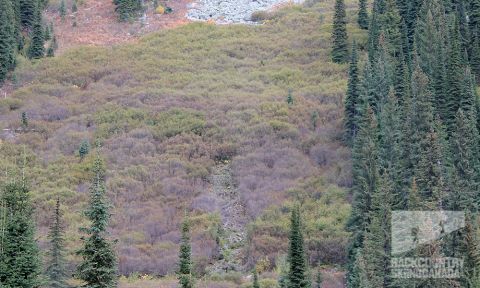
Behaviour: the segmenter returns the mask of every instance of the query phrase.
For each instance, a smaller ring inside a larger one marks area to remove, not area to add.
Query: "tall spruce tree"
[[[344,63],[348,62],[349,53],[348,50],[348,39],[346,23],[347,24],[345,5],[344,0],[336,0],[335,5],[335,11],[333,25],[332,40],[333,44],[332,57],[333,62],[338,63]]]
[[[367,5],[367,0],[359,0],[358,19],[358,24],[360,28],[365,30],[368,29],[369,23]]]
[[[62,217],[60,209],[60,201],[61,200],[57,199],[53,221],[50,227],[50,231],[48,236],[50,244],[50,248],[48,252],[49,259],[48,260],[48,265],[46,271],[48,277],[49,287],[54,288],[64,288],[69,287],[66,282],[67,276],[65,264],[64,251],[64,230],[61,218]]]
[[[110,216],[110,205],[105,194],[105,171],[103,162],[98,154],[92,168],[93,176],[90,188],[90,195],[89,206],[85,213],[91,223],[90,227],[81,229],[81,231],[87,234],[85,238],[82,238],[83,244],[83,248],[77,252],[82,258],[82,262],[77,268],[77,272],[76,277],[84,281],[86,287],[93,288],[110,288],[117,287],[117,259],[112,244],[107,238],[107,229]]]
[[[345,119],[345,137],[348,144],[352,145],[358,129],[356,122],[357,118],[356,108],[357,110],[358,99],[360,96],[360,81],[358,73],[358,55],[356,43],[354,42],[352,46],[352,51],[350,64],[348,81],[347,92],[345,99],[344,107]]]
[[[363,113],[363,119],[360,126],[359,132],[355,140],[352,155],[352,173],[353,180],[352,193],[353,195],[351,216],[348,222],[348,229],[353,233],[349,251],[348,283],[350,287],[356,287],[361,276],[357,274],[360,271],[355,266],[357,262],[356,256],[358,256],[359,249],[363,247],[364,238],[368,225],[368,216],[372,208],[372,198],[378,188],[379,175],[378,174],[378,131],[377,133],[378,125],[373,110],[367,103],[366,113]]]
[[[39,256],[39,250],[35,238],[35,226],[33,218],[33,209],[30,198],[29,191],[24,181],[22,183],[14,182],[6,184],[3,190],[2,200],[3,200],[6,218],[5,225],[1,238],[2,246],[0,250],[0,282],[4,287],[27,288],[40,287],[40,281],[39,277],[41,264]]]
[[[192,260],[190,238],[190,222],[188,217],[186,216],[182,224],[181,231],[181,239],[179,255],[179,266],[178,275],[179,283],[182,288],[194,288],[194,281],[192,273]]]
[[[15,63],[16,41],[16,32],[15,23],[16,21],[13,6],[11,0],[0,0],[0,87],[5,79],[8,72],[14,67]]]
[[[32,24],[31,37],[31,41],[30,45],[28,49],[28,57],[31,59],[36,59],[44,57],[45,53],[45,49],[44,44],[45,44],[44,35],[44,30],[42,26],[42,19],[41,10],[38,3],[35,12],[35,16]]]
[[[304,243],[301,220],[300,210],[299,206],[295,206],[292,210],[291,219],[291,225],[290,230],[289,243],[288,260],[290,265],[289,269],[288,280],[288,288],[311,288],[311,282],[308,273],[308,266],[305,252]]]
[[[18,6],[17,10],[20,22],[22,27],[27,28],[28,28],[32,27],[36,20],[34,19],[38,16],[36,16],[36,11],[40,8],[40,4],[38,0],[18,0]]]

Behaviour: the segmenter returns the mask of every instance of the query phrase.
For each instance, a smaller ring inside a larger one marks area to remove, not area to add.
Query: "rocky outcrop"
[[[251,23],[251,17],[254,12],[268,10],[279,4],[291,2],[295,3],[299,3],[303,0],[222,0],[197,0],[189,5],[187,16],[187,18],[196,21],[203,21],[212,20],[218,23],[224,24],[235,23]]]

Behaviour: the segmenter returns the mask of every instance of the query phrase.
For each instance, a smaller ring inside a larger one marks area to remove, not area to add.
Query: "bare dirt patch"
[[[185,16],[187,12],[187,5],[191,0],[177,0],[163,2],[173,9],[173,13],[167,14],[156,14],[152,6],[148,8],[146,15],[146,20],[144,26],[139,18],[134,21],[125,23],[118,22],[115,6],[112,0],[85,0],[80,6],[79,4],[77,13],[70,13],[70,7],[68,7],[68,13],[64,20],[62,20],[55,6],[46,11],[46,21],[54,23],[55,32],[59,45],[57,53],[61,53],[71,47],[80,45],[103,46],[111,46],[116,44],[134,41],[142,35],[162,29],[175,27],[190,22]],[[73,26],[76,21],[76,27]]]

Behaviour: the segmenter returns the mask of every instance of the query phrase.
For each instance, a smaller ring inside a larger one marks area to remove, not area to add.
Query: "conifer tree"
[[[84,139],[81,143],[79,149],[79,155],[82,160],[89,152],[90,150],[90,144],[87,139]]]
[[[179,257],[179,266],[178,275],[179,283],[182,288],[193,288],[194,283],[193,279],[192,270],[192,262],[190,238],[190,225],[188,217],[185,218],[182,224],[182,230],[181,228],[182,233],[180,246]]]
[[[27,112],[25,110],[23,113],[22,111],[21,118],[21,122],[24,129],[26,129],[27,128],[29,123],[28,118]]]
[[[260,286],[258,277],[258,273],[256,269],[254,269],[253,276],[253,288],[260,288]]]
[[[16,38],[15,17],[13,7],[11,0],[0,0],[0,87],[5,79],[8,72],[14,67],[15,63],[16,42]]]
[[[364,234],[368,226],[368,218],[365,216],[370,214],[372,207],[372,198],[378,188],[378,162],[377,123],[373,110],[367,104],[366,113],[363,114],[363,119],[360,126],[359,132],[355,140],[352,155],[352,173],[353,180],[352,193],[353,195],[351,216],[348,222],[348,229],[353,233],[349,251],[348,283],[351,287],[355,287],[354,281],[359,281],[360,275],[355,273],[359,273],[353,265],[358,261],[354,258],[358,255],[359,249],[363,248]]]
[[[66,272],[64,254],[64,230],[61,218],[62,217],[60,209],[60,201],[58,198],[55,207],[55,213],[53,218],[53,222],[50,227],[49,237],[50,245],[50,249],[48,252],[49,259],[48,264],[46,271],[48,278],[49,283],[49,287],[54,288],[64,288],[69,287],[66,282],[67,277]]]
[[[288,288],[311,288],[311,283],[308,274],[308,266],[306,257],[305,253],[300,211],[300,208],[297,206],[293,208],[291,216],[291,225],[290,230],[289,243],[288,260],[290,265],[288,277]]]
[[[81,229],[81,231],[87,234],[85,238],[82,238],[83,244],[83,248],[77,252],[82,258],[82,262],[77,268],[77,272],[76,277],[84,281],[87,287],[96,288],[110,288],[117,287],[117,259],[111,242],[106,238],[107,234],[107,228],[110,216],[110,205],[107,200],[105,188],[105,174],[104,165],[99,155],[97,155],[92,168],[93,174],[93,178],[91,182],[89,206],[84,213],[91,222],[90,227]]]
[[[18,12],[21,25],[25,28],[29,28],[33,26],[36,20],[37,15],[36,17],[37,10],[41,10],[41,5],[39,1],[37,0],[18,0]]]
[[[37,7],[36,10],[34,20],[32,24],[31,38],[31,42],[30,46],[28,50],[28,57],[31,59],[36,59],[44,57],[45,52],[44,43],[45,45],[44,35],[44,31],[42,25],[42,19],[40,7]]]
[[[344,107],[345,111],[345,124],[346,142],[352,144],[353,140],[357,132],[358,128],[356,124],[357,116],[357,111],[358,99],[360,95],[360,81],[358,73],[358,59],[356,43],[354,42],[352,46],[352,51],[349,72],[347,91]]]
[[[347,23],[345,5],[344,0],[336,0],[335,5],[335,11],[333,25],[332,40],[333,44],[332,57],[333,62],[338,63],[347,63],[349,55],[348,48],[348,38],[346,25]]]
[[[365,30],[368,29],[369,24],[367,8],[367,0],[359,0],[358,20],[358,23],[360,28]]]
[[[315,281],[316,287],[314,288],[323,288],[321,287],[322,285],[323,279],[321,271],[319,270],[317,273]]]
[[[66,7],[65,0],[61,0],[59,9],[59,13],[62,20],[63,21],[65,20],[66,14]]]
[[[33,218],[33,209],[30,198],[29,191],[24,182],[22,183],[13,182],[8,184],[4,187],[2,198],[6,211],[5,215],[7,216],[4,231],[1,236],[2,247],[0,257],[0,282],[4,287],[31,288],[40,286],[40,267],[39,250],[35,238],[35,226]]]
[[[449,133],[452,133],[455,122],[455,114],[460,107],[460,103],[462,98],[463,85],[462,85],[464,77],[462,63],[462,56],[460,40],[460,34],[458,26],[458,21],[455,21],[455,23],[451,33],[450,43],[447,61],[447,77],[446,81],[447,89],[447,94],[445,106],[442,115],[442,120],[446,126]]]

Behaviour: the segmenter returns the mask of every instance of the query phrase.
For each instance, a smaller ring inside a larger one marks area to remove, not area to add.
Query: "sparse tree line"
[[[67,281],[71,277],[66,268],[64,237],[65,224],[62,218],[60,200],[57,199],[48,236],[49,244],[46,262],[42,261],[35,236],[36,231],[28,181],[24,177],[20,180],[13,177],[8,183],[3,183],[0,195],[0,287],[13,288],[51,287],[56,288],[70,287]],[[107,231],[110,215],[109,211],[111,207],[106,196],[105,183],[105,171],[102,159],[97,155],[92,168],[92,177],[90,185],[90,198],[88,206],[83,215],[89,220],[89,226],[80,229],[82,244],[82,248],[75,252],[81,257],[81,261],[73,277],[83,281],[85,287],[100,288],[117,287],[117,259],[114,249],[113,242],[109,240]]]
[[[368,57],[365,63],[360,63],[357,46],[354,42],[351,49],[348,87],[345,102],[345,140],[352,148],[353,199],[351,217],[347,228],[353,233],[349,250],[348,287],[362,288],[379,287],[480,287],[480,259],[478,210],[480,202],[480,190],[479,101],[476,86],[479,75],[479,45],[480,1],[440,0],[375,0],[371,13],[367,13],[365,0],[359,2],[358,25],[368,31],[369,36],[366,45]],[[406,253],[400,257],[457,257],[465,260],[464,275],[458,279],[392,279],[390,267],[391,248],[390,217],[393,210],[427,211],[444,210],[464,211],[466,216],[465,228]],[[344,51],[338,52],[342,45],[334,45],[333,58],[345,62]],[[334,33],[332,37],[347,41],[344,33]],[[344,10],[343,0],[337,0],[337,7]],[[343,27],[344,20],[336,20]],[[338,12],[339,17],[344,17],[344,12]]]
[[[48,56],[54,56],[54,52],[57,47],[57,42],[52,24],[46,25],[42,19],[42,12],[47,3],[43,0],[0,0],[0,86],[7,77],[8,72],[14,69],[16,65],[16,58],[19,53],[31,59],[36,59]]]

